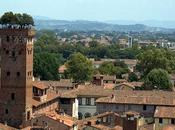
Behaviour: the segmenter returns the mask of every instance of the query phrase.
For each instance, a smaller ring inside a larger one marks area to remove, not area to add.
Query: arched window
[[[85,113],[84,117],[86,118],[91,117],[91,114],[89,113]]]
[[[78,118],[80,121],[83,117],[83,114],[79,112],[78,113]]]

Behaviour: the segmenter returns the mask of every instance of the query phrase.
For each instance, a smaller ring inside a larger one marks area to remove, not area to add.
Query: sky
[[[175,20],[175,0],[0,0],[0,15],[1,15],[5,12],[9,11],[13,11],[19,13],[28,13],[34,16],[45,16],[53,19],[64,20],[95,20],[100,21],[123,20],[141,21],[146,20],[159,20],[168,21]]]

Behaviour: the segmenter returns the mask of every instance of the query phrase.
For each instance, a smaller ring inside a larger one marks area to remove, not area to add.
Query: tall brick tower
[[[32,89],[33,67],[33,38],[35,33],[34,30],[30,29],[25,29],[5,28],[1,28],[0,31],[0,43],[1,65],[1,76],[0,97],[0,122],[5,123],[12,126],[18,127],[26,121],[30,119],[31,118],[32,108]]]

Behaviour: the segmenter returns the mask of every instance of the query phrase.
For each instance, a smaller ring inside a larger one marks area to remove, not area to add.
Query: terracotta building
[[[30,29],[19,29],[5,28],[1,28],[0,31],[0,43],[1,49],[0,47],[1,59],[1,79],[0,100],[0,122],[13,126],[18,127],[24,123],[25,121],[30,120],[32,111],[32,88],[33,66],[33,44],[34,30]]]

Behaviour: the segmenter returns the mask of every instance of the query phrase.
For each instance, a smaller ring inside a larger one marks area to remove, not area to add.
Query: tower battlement
[[[22,29],[24,28],[19,29],[13,28],[0,28],[0,36],[7,35],[11,35],[12,34],[16,36],[22,36],[20,35],[24,36],[33,37],[35,36],[35,31],[36,30],[27,28],[25,29],[26,28]]]

